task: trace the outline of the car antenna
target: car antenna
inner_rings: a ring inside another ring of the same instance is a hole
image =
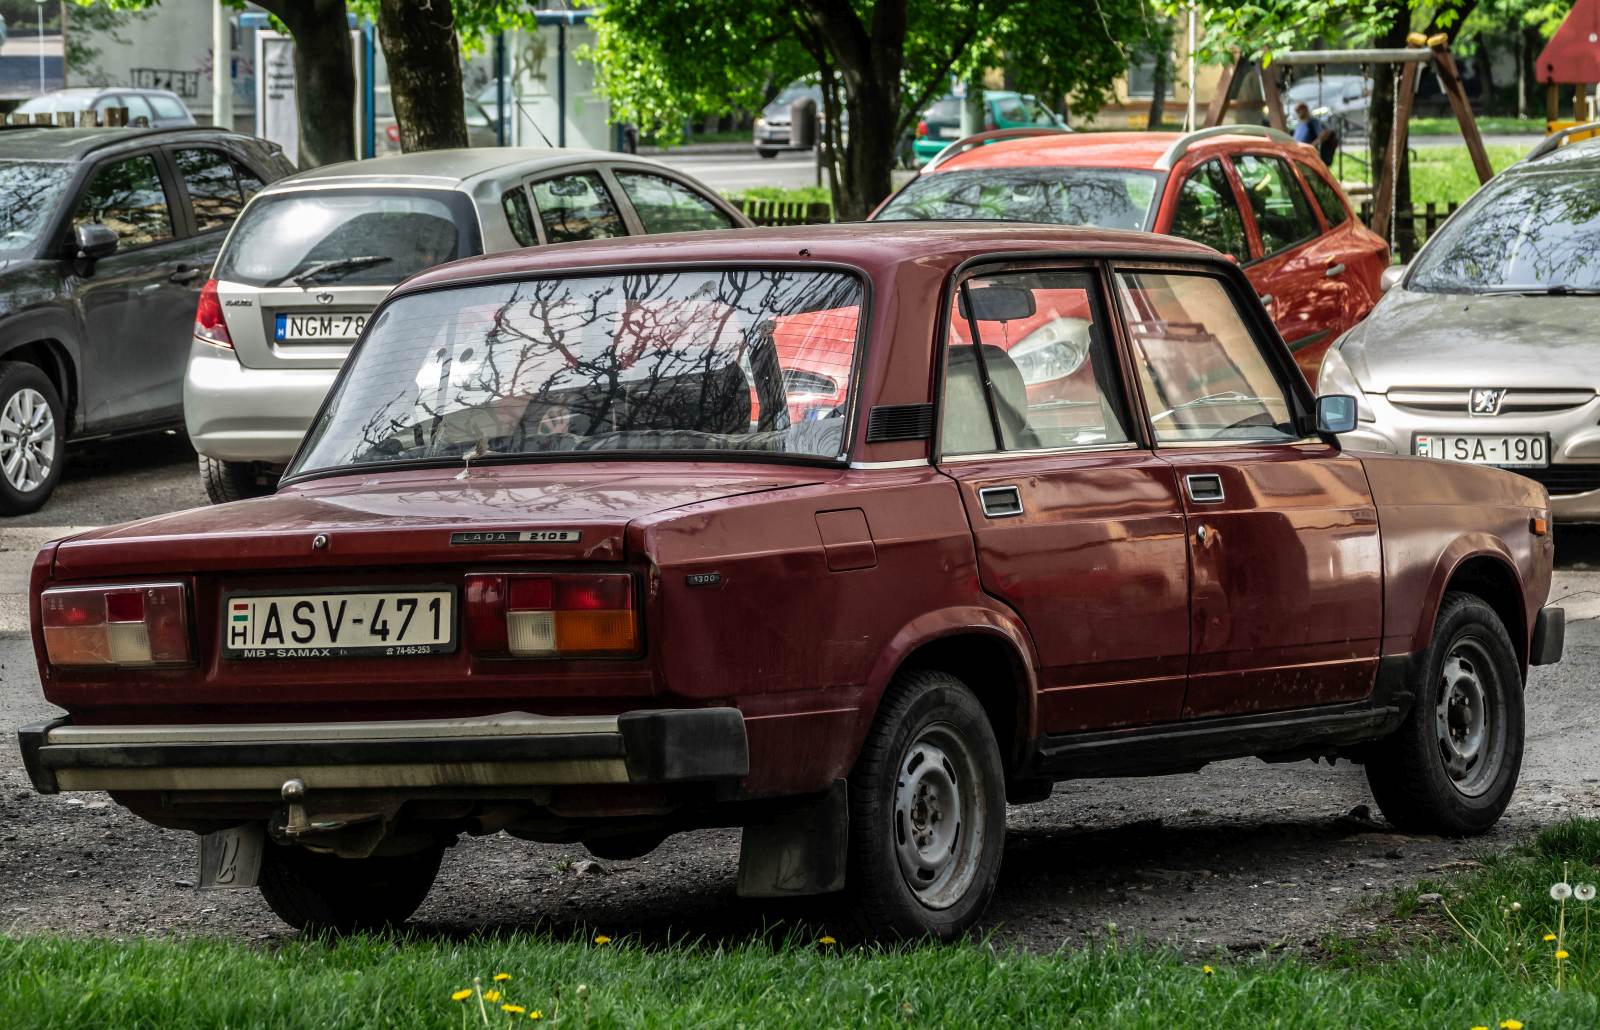
[[[544,142],[547,148],[556,149],[549,139],[536,122],[530,119],[529,123],[539,135]]]

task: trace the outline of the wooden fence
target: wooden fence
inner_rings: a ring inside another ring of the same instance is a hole
[[[777,201],[742,198],[736,204],[751,221],[760,226],[790,226],[827,223],[834,220],[831,205],[826,202]]]
[[[1443,222],[1459,205],[1453,201],[1445,206],[1430,202],[1420,209],[1403,209],[1396,211],[1392,233],[1396,254],[1402,262],[1409,262],[1423,243],[1434,234]],[[1361,201],[1359,212],[1362,220],[1370,226],[1374,211],[1371,199]],[[1402,230],[1408,223],[1414,231],[1409,239]]]

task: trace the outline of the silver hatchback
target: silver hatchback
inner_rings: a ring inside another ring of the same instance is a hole
[[[397,283],[415,273],[453,259],[543,244],[646,233],[746,227],[749,220],[708,188],[658,163],[605,152],[496,148],[424,152],[328,166],[283,179],[255,196],[235,223],[200,296],[184,390],[184,416],[209,497],[216,503],[270,492],[372,311]]]
[[[1407,268],[1384,273],[1392,285],[1372,312],[1329,350],[1321,365],[1317,392],[1356,395],[1360,401],[1358,429],[1343,437],[1347,446],[1509,468],[1546,486],[1556,519],[1569,522],[1600,522],[1600,260],[1600,206],[1594,201],[1600,184],[1600,140],[1577,143],[1526,159],[1487,184],[1440,229]]]

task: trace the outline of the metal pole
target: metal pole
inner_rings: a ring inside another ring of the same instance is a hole
[[[39,91],[41,95],[45,93],[45,66],[44,43],[44,28],[43,24],[44,12],[44,7],[48,0],[35,0],[38,38],[38,69]]]
[[[565,21],[558,24],[558,74],[557,78],[558,120],[557,146],[565,148],[566,143],[567,84],[566,79],[566,44]]]
[[[363,27],[363,61],[364,75],[363,101],[365,108],[365,116],[363,120],[363,156],[367,158],[376,157],[376,94],[375,75],[377,42],[376,37],[377,32],[375,22],[368,20]]]
[[[213,0],[212,27],[212,125],[228,130],[233,129],[232,92],[231,29],[226,8],[222,0]]]
[[[1197,14],[1195,0],[1190,0],[1188,7],[1188,35],[1187,42],[1188,54],[1188,90],[1185,131],[1194,131],[1197,127],[1197,103],[1196,96],[1197,62],[1196,50],[1197,46]]]
[[[506,132],[507,125],[506,108],[506,49],[504,32],[497,32],[494,41],[494,64],[496,79],[496,133],[497,145],[503,147],[507,145]]]

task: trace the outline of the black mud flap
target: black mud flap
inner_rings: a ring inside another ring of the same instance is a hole
[[[257,886],[265,842],[265,827],[257,821],[203,835],[199,844],[199,867],[198,885],[204,889],[251,888]]]
[[[844,888],[848,847],[848,805],[846,780],[836,780],[830,790],[814,799],[772,814],[769,818],[744,825],[737,884],[738,896],[763,898],[810,895],[837,892]]]

